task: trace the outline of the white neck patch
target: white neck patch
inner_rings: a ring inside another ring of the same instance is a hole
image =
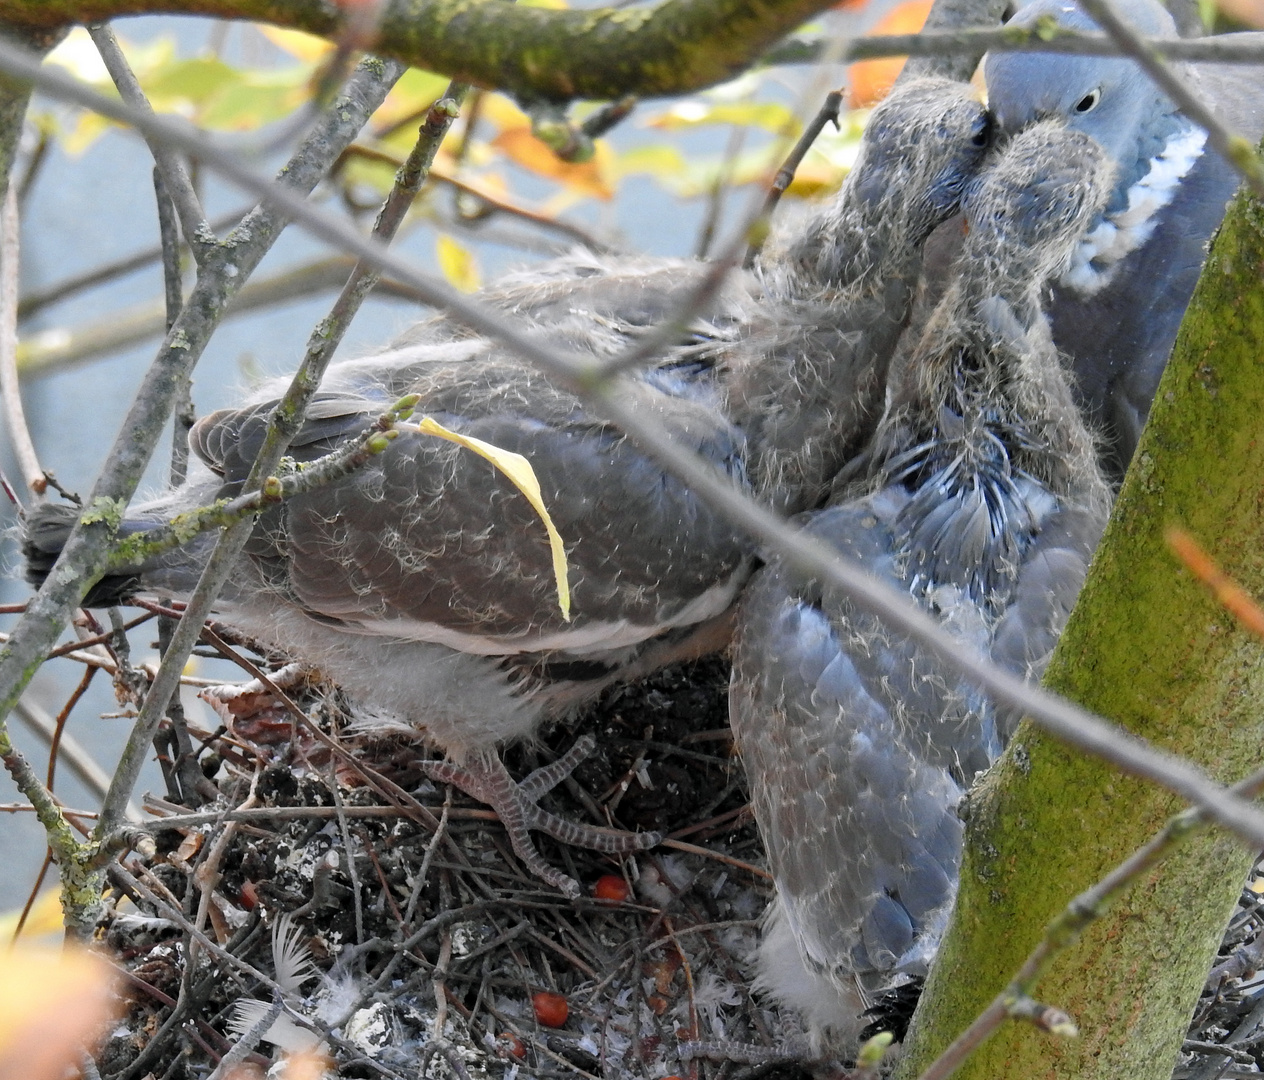
[[[1143,245],[1153,233],[1158,212],[1171,202],[1180,183],[1203,153],[1207,135],[1202,128],[1192,124],[1187,124],[1171,136],[1160,153],[1153,158],[1145,175],[1128,189],[1126,207],[1105,216],[1079,243],[1068,268],[1060,279],[1060,283],[1084,295],[1093,295],[1109,284],[1124,257]]]

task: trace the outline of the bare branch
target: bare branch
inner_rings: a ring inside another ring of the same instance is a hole
[[[159,139],[146,140],[180,220],[183,233],[199,263],[208,245],[214,242],[198,197],[183,165],[169,146]],[[122,99],[134,108],[146,111],[152,110],[112,31],[108,26],[97,24],[88,26],[88,31]]]
[[[1165,754],[1055,695],[993,667],[972,650],[950,639],[928,615],[881,585],[825,545],[786,529],[784,521],[744,496],[709,465],[679,450],[660,425],[628,407],[618,380],[594,388],[592,364],[582,358],[563,355],[519,333],[473,301],[419,272],[408,262],[339,220],[258,176],[232,158],[211,151],[179,125],[162,118],[138,116],[119,103],[110,102],[59,73],[39,70],[11,50],[0,49],[0,67],[36,82],[48,92],[96,108],[116,118],[142,124],[204,158],[207,163],[276,206],[317,235],[389,270],[475,329],[498,337],[520,354],[593,401],[669,471],[686,482],[736,524],[787,558],[794,566],[849,591],[858,604],[919,641],[944,662],[963,672],[999,701],[1020,710],[1055,735],[1130,772],[1158,782],[1205,809],[1212,817],[1254,844],[1264,844],[1264,813],[1210,781],[1200,770],[1178,758]]]
[[[127,537],[115,544],[108,565],[113,569],[126,569],[187,543],[197,534],[219,528],[228,528],[252,519],[265,508],[332,483],[351,474],[384,450],[398,433],[394,423],[410,416],[418,396],[412,395],[385,412],[359,437],[303,467],[301,471],[289,472],[280,477],[266,477],[260,486],[229,500],[225,500],[181,514],[166,526]],[[182,669],[188,657],[178,661],[177,666]]]
[[[20,226],[16,188],[10,186],[3,200],[3,208],[0,212],[0,393],[6,430],[29,497],[41,500],[47,485],[26,421],[21,396],[17,366],[17,299],[19,268],[19,240]]]
[[[40,69],[15,50],[0,47],[0,69],[34,82],[50,95],[79,103],[119,120],[146,127],[197,156],[238,185],[254,192],[317,236],[374,263],[478,331],[497,337],[519,354],[593,403],[675,476],[683,480],[734,523],[783,556],[797,569],[848,591],[858,605],[917,640],[943,662],[960,671],[1003,704],[1022,711],[1036,723],[1073,746],[1111,762],[1124,771],[1153,780],[1207,810],[1214,819],[1254,845],[1264,846],[1264,811],[1232,795],[1184,759],[1160,751],[1081,708],[988,663],[977,652],[951,639],[933,619],[909,600],[870,578],[862,569],[822,543],[787,528],[785,521],[745,496],[709,464],[678,448],[658,422],[629,407],[621,379],[595,386],[600,374],[589,359],[568,355],[524,335],[483,306],[419,271],[409,262],[337,218],[249,170],[235,159],[210,148],[183,126],[163,117],[137,115],[120,103],[111,101],[58,72]]]

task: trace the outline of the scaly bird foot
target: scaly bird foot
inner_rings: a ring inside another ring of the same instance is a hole
[[[495,751],[478,751],[460,765],[445,761],[429,761],[420,763],[427,776],[434,781],[451,784],[494,809],[506,830],[513,850],[532,873],[573,899],[581,893],[578,882],[549,865],[536,849],[528,834],[529,829],[537,829],[564,843],[608,854],[629,854],[656,846],[663,839],[659,832],[634,833],[572,822],[540,808],[537,801],[570,774],[595,748],[595,739],[585,735],[564,755],[555,762],[535,770],[520,782],[514,780]]]

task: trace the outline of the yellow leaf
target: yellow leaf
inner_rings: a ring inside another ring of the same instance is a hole
[[[600,139],[596,144],[594,157],[585,163],[569,163],[558,158],[551,148],[532,134],[529,126],[505,127],[490,143],[520,166],[539,175],[555,180],[580,193],[608,201],[613,197],[613,189],[608,179],[613,159],[610,149]]]
[[[374,125],[377,130],[384,130],[409,117],[416,116],[421,110],[429,108],[445,91],[449,83],[447,77],[416,68],[409,68],[393,87],[385,100],[374,115]],[[420,119],[397,134],[402,147],[407,151],[416,141]]]
[[[63,915],[60,900],[60,889],[52,888],[43,892],[32,907],[22,928],[21,939],[28,940],[52,934],[62,934],[64,930]],[[0,916],[0,949],[5,949],[18,938],[17,933],[20,911],[15,910]]]
[[[498,128],[530,127],[529,117],[508,97],[499,93],[488,93],[483,96],[482,115]]]
[[[544,524],[549,540],[560,609],[565,619],[570,622],[570,596],[566,555],[563,542],[544,503],[538,481],[530,462],[522,455],[502,449],[484,441],[452,431],[429,417],[422,417],[417,425],[421,432],[442,438],[473,451],[492,463],[522,492]]]
[[[646,127],[669,130],[719,124],[761,128],[779,135],[797,136],[802,126],[790,108],[782,104],[771,102],[715,102],[698,99],[689,99],[673,105],[645,123]]]
[[[797,168],[793,179],[787,190],[787,194],[803,198],[811,198],[831,193],[839,188],[845,175],[845,170],[833,167],[824,162],[805,160]]]
[[[109,966],[84,949],[19,947],[0,951],[0,1077],[20,1077],[24,1080],[58,1080],[68,1067],[75,1065],[110,1012],[114,994]]]
[[[59,66],[83,81],[114,89],[98,50],[84,27],[76,27],[47,55],[46,62]],[[129,64],[143,83],[150,70],[171,61],[177,55],[174,40],[166,35],[144,44],[135,44],[120,36],[119,43],[128,59]]]
[[[436,247],[437,261],[444,276],[454,287],[463,292],[475,292],[480,286],[480,277],[475,256],[469,250],[449,236],[441,235],[437,238]]]
[[[321,60],[333,49],[333,45],[325,39],[300,31],[261,24],[255,24],[255,28],[265,37],[280,49],[301,60],[311,63]]]

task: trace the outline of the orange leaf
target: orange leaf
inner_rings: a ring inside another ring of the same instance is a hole
[[[903,68],[906,59],[901,57],[890,57],[858,62],[849,67],[850,92],[849,103],[851,107],[862,107],[876,104],[889,92]],[[868,36],[915,33],[921,30],[930,11],[932,0],[905,0],[886,15],[869,31]]]
[[[1216,0],[1216,7],[1228,17],[1246,25],[1264,29],[1264,0]]]
[[[490,143],[520,166],[539,175],[558,181],[567,187],[582,194],[608,201],[613,197],[613,190],[608,180],[609,150],[601,142],[597,142],[595,156],[586,163],[567,163],[558,158],[551,148],[533,135],[528,127],[505,127]]]

